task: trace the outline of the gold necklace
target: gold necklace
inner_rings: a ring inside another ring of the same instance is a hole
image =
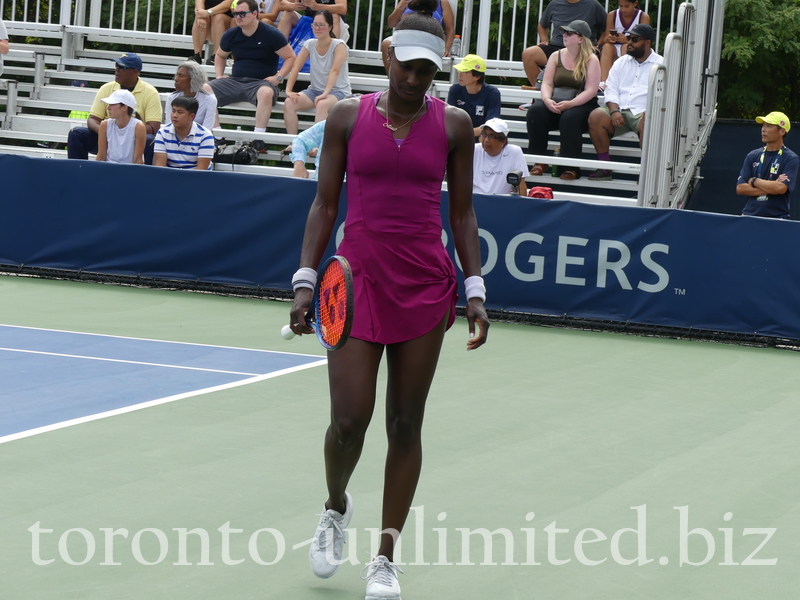
[[[385,102],[386,116],[386,122],[382,125],[393,132],[395,132],[403,128],[411,123],[417,116],[420,112],[423,106],[427,103],[424,97],[422,103],[415,113],[412,118],[402,125],[397,127],[391,124],[389,115],[388,98],[388,91],[385,96],[386,100]]]

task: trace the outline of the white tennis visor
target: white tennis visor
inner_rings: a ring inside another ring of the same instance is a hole
[[[417,59],[423,59],[431,61],[440,69],[442,68],[442,56],[444,52],[444,40],[432,34],[426,32],[415,30],[395,30],[392,35],[392,45],[395,57],[401,62],[405,62]]]

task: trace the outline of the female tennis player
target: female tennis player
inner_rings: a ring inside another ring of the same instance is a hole
[[[398,568],[392,561],[396,540],[407,518],[421,470],[421,431],[425,405],[445,332],[455,319],[456,273],[441,240],[441,183],[447,173],[450,227],[465,276],[469,332],[468,351],[485,344],[489,324],[484,306],[485,292],[481,272],[477,222],[472,203],[473,128],[468,114],[425,94],[441,65],[445,35],[440,25],[430,16],[415,14],[405,16],[395,30],[390,51],[389,90],[335,103],[327,120],[317,193],[307,220],[301,256],[301,268],[292,280],[296,292],[289,325],[297,335],[313,332],[304,318],[312,300],[312,280],[334,228],[343,179],[346,172],[348,208],[344,236],[337,253],[348,259],[353,270],[355,306],[350,340],[340,349],[328,354],[331,418],[324,445],[328,497],[310,549],[310,563],[317,577],[330,577],[337,570],[343,554],[344,532],[353,515],[353,499],[345,490],[359,458],[375,404],[378,367],[385,351],[388,368],[386,423],[388,450],[385,469],[381,541],[377,557],[366,566],[367,599],[399,599]]]

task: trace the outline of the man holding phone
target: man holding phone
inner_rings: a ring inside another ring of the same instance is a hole
[[[219,108],[233,103],[246,101],[256,106],[255,132],[265,132],[273,107],[277,101],[278,87],[291,70],[295,59],[295,54],[285,37],[274,27],[258,20],[258,6],[255,0],[239,0],[234,9],[233,15],[236,25],[224,33],[215,54],[215,68],[216,78],[208,84],[217,98]],[[235,58],[231,78],[224,75],[228,56],[233,53]],[[279,57],[285,61],[279,71],[277,67]]]

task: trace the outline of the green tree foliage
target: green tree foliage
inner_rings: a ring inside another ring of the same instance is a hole
[[[800,119],[800,18],[800,0],[727,0],[720,70],[720,81],[718,99],[719,116],[731,118],[750,118],[776,110],[784,112],[793,120]]]

